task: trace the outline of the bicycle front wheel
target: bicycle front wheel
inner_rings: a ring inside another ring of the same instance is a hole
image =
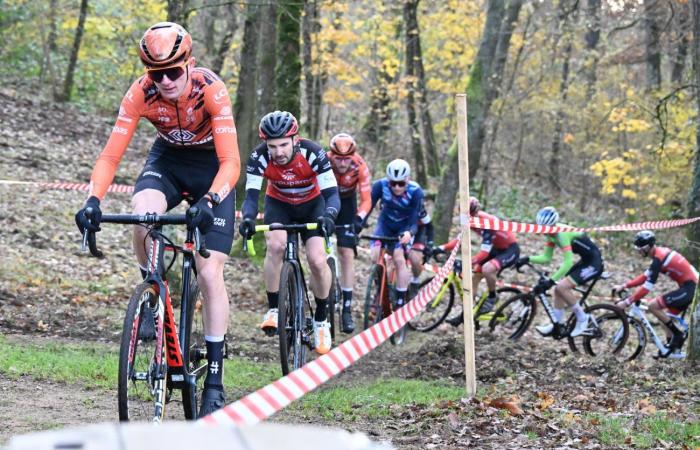
[[[442,287],[434,299],[428,302],[426,306],[421,313],[408,322],[407,326],[413,330],[424,332],[431,331],[440,325],[451,312],[455,299],[455,288],[453,283],[447,278]],[[431,282],[433,278],[429,278],[421,283],[420,288],[421,289]]]
[[[625,347],[629,334],[629,326],[626,314],[614,306],[605,304],[595,304],[585,309],[585,311],[590,317],[589,329],[582,335],[583,347],[586,353],[591,356],[596,356],[617,354]]]
[[[285,376],[291,371],[301,367],[305,361],[306,349],[303,341],[304,339],[305,318],[297,316],[297,303],[303,301],[298,295],[297,283],[299,283],[294,266],[288,262],[284,262],[281,272],[279,290],[278,325],[280,359],[282,372]]]
[[[535,297],[528,293],[518,294],[505,301],[494,313],[489,323],[489,331],[504,335],[507,334],[509,339],[516,340],[522,336],[530,325],[536,313],[536,301]]]
[[[377,264],[374,264],[371,269],[366,290],[364,306],[363,329],[367,329],[376,323],[380,322],[383,316],[381,301],[382,288],[384,272],[383,267]]]
[[[336,331],[336,313],[342,301],[342,296],[336,272],[336,261],[333,257],[328,257],[327,260],[331,273],[331,287],[329,293],[327,308],[328,308],[328,319],[330,323],[331,340],[335,341]]]
[[[118,405],[120,421],[140,421],[161,422],[164,416],[167,378],[167,365],[164,341],[162,333],[158,336],[158,327],[142,327],[142,322],[148,320],[152,321],[153,307],[162,308],[162,304],[154,285],[143,283],[137,286],[129,301],[124,321],[120,347],[118,381]]]
[[[186,328],[183,338],[183,362],[187,376],[192,377],[193,384],[187,384],[183,387],[182,394],[184,414],[187,420],[193,420],[197,418],[199,401],[203,387],[204,380],[208,367],[206,344],[204,336],[203,305],[196,278],[192,277],[189,289],[186,295],[188,300],[180,303],[187,304],[186,319]]]

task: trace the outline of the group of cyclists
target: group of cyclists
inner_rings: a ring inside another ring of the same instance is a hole
[[[224,405],[223,373],[224,341],[229,315],[229,302],[223,272],[234,239],[235,189],[240,173],[240,158],[230,99],[223,81],[211,70],[195,65],[190,34],[178,24],[163,21],[150,27],[139,42],[139,54],[147,72],[133,83],[122,100],[115,126],[92,171],[89,197],[74,218],[81,233],[100,231],[100,204],[142,116],[149,120],[158,132],[135,186],[131,204],[135,214],[164,213],[186,200],[191,204],[187,214],[188,226],[200,229],[212,256],[205,259],[197,254],[198,279],[204,299],[204,326],[209,370],[206,375],[199,416],[206,415]],[[264,224],[317,222],[317,229],[302,232],[311,275],[310,285],[316,304],[313,323],[315,351],[320,354],[328,353],[332,343],[327,309],[332,276],[326,259],[323,237],[333,234],[337,225],[346,225],[336,234],[341,268],[340,286],[342,291],[341,331],[353,333],[352,302],[357,238],[378,202],[382,202],[374,234],[399,238],[390,253],[396,268],[396,306],[401,308],[418,285],[423,259],[433,251],[433,228],[424,206],[424,191],[412,178],[409,163],[397,158],[386,166],[386,176],[372,183],[368,166],[358,152],[354,137],[343,132],[331,138],[328,152],[318,143],[300,136],[298,120],[288,111],[274,111],[263,116],[259,124],[260,144],[254,148],[246,164],[246,185],[239,231],[244,240],[255,234],[255,223],[263,180],[268,180],[264,198]],[[480,280],[485,277],[489,295],[483,308],[492,308],[496,302],[496,277],[501,268],[528,263],[550,263],[555,246],[564,251],[564,264],[538,289],[554,288],[555,310],[559,323],[564,318],[564,308],[571,305],[578,319],[571,335],[580,335],[586,328],[589,318],[577,303],[571,289],[601,274],[604,264],[598,246],[583,232],[561,232],[547,236],[543,254],[522,258],[515,234],[509,232],[475,229],[482,239],[481,249],[472,259],[475,290]],[[697,273],[679,253],[655,245],[653,232],[640,232],[634,242],[642,255],[654,258],[648,271],[627,283],[626,287],[643,285],[635,294],[619,303],[623,307],[647,294],[661,272],[669,274],[680,286],[678,290],[655,298],[650,310],[667,326],[672,346],[682,345],[683,337],[664,313],[664,307],[682,308],[690,303],[697,281]],[[269,336],[277,331],[280,274],[286,242],[286,231],[270,231],[265,234],[267,249],[263,268],[268,307],[260,327]],[[133,247],[143,275],[146,271],[146,229],[136,226],[133,233]],[[537,224],[558,225],[559,217],[555,209],[548,206],[537,213]],[[470,199],[470,215],[493,219],[474,197]],[[372,241],[371,256],[377,258],[381,243]],[[552,325],[537,328],[543,334],[552,333]],[[574,264],[573,254],[581,258]]]

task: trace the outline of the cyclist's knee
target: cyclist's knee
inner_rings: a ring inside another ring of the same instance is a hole
[[[167,201],[164,193],[155,189],[145,189],[133,195],[131,202],[133,211],[135,214],[156,213],[160,214],[165,212],[167,208]]]
[[[555,285],[554,290],[555,294],[560,295],[565,295],[569,292],[570,292],[572,288],[569,284],[564,282],[566,280],[561,280]]]
[[[307,253],[307,257],[310,269],[312,273],[317,274],[321,274],[324,270],[328,269],[328,265],[325,253],[319,254]]]
[[[281,258],[283,256],[286,245],[286,239],[281,239],[277,236],[271,234],[267,236],[266,241],[267,251],[266,255],[273,257],[277,257]]]
[[[482,271],[483,275],[488,277],[496,275],[499,269],[499,267],[491,262],[488,262],[482,266]]]

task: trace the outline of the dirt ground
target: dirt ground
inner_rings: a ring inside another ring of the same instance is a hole
[[[640,361],[593,360],[570,352],[566,344],[536,337],[530,331],[518,343],[497,339],[483,331],[476,335],[478,392],[477,398],[446,402],[428,407],[416,405],[392,409],[390,420],[368,420],[361,412],[350,422],[309,417],[297,411],[282,411],[273,420],[327,425],[361,431],[378,440],[388,440],[398,448],[614,448],[601,441],[596,431],[601,421],[596,414],[639,421],[654,413],[665,413],[680,422],[697,423],[700,410],[697,376],[684,362],[652,360],[652,348]],[[118,343],[125,300],[138,277],[130,252],[130,235],[125,229],[105,226],[97,238],[108,258],[97,260],[81,255],[73,215],[85,199],[85,192],[44,190],[32,185],[0,185],[0,245],[4,251],[0,268],[0,333],[16,339]],[[101,118],[19,97],[8,87],[0,91],[0,180],[35,181],[87,181],[95,158],[110,132],[113,118]],[[5,419],[0,430],[0,444],[13,435],[58,426],[116,420],[116,397],[113,391],[91,390],[79,385],[34,380],[25,376],[16,380],[0,375],[0,416]],[[391,378],[434,380],[446,379],[459,384],[464,378],[462,330],[445,325],[429,334],[411,333],[405,347],[382,346],[320,389],[357,385],[374,379]],[[253,328],[252,320],[264,311],[264,294],[259,270],[246,258],[232,258],[225,271],[233,312],[229,329],[230,355],[265,361],[277,361],[275,344]],[[133,184],[152,138],[151,127],[142,127],[120,167],[117,183]],[[128,194],[110,194],[103,204],[103,211],[128,212]],[[357,280],[367,278],[368,254],[361,252]],[[365,282],[359,281],[354,295],[361,297]],[[42,128],[30,129],[26,123],[43,123]],[[653,445],[665,449],[663,440]],[[357,301],[356,320],[361,316]]]

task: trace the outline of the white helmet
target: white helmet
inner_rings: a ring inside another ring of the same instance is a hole
[[[409,164],[405,160],[401,159],[395,159],[388,164],[386,169],[386,173],[387,177],[390,181],[406,181],[409,177],[411,172]]]
[[[548,206],[543,208],[537,213],[536,218],[536,223],[539,225],[545,225],[554,226],[559,220],[559,215],[554,207]]]

